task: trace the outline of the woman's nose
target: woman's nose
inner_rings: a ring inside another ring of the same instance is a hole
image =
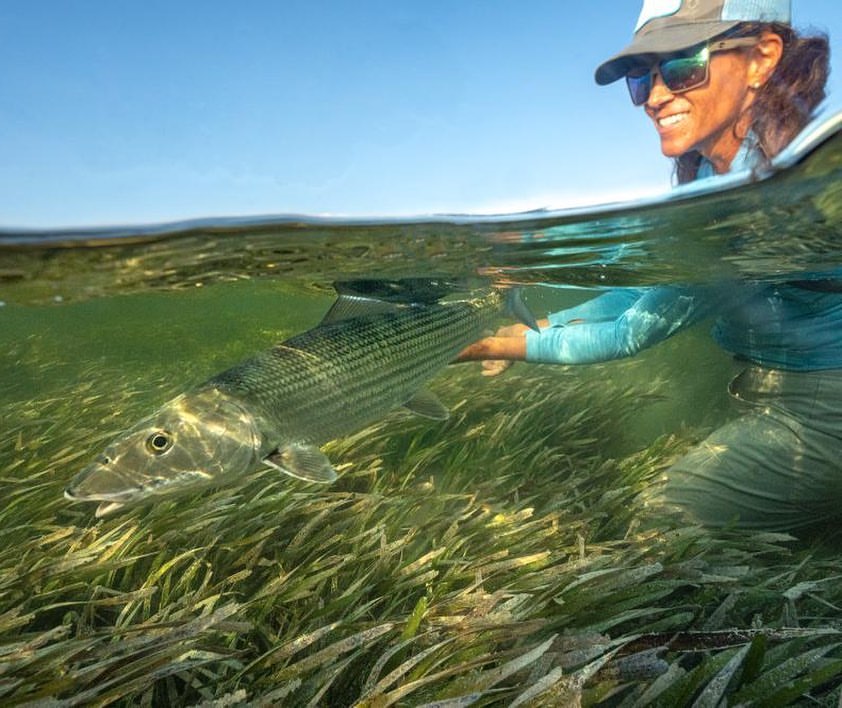
[[[674,96],[662,79],[659,71],[653,70],[651,87],[649,95],[647,99],[647,105],[654,107],[664,104]]]

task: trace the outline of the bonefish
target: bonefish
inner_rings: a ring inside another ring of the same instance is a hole
[[[70,500],[100,502],[95,515],[103,516],[129,503],[207,483],[221,484],[265,464],[291,476],[313,482],[330,483],[337,477],[334,467],[319,447],[327,442],[359,430],[401,405],[417,414],[441,421],[449,416],[445,407],[422,387],[464,347],[479,338],[492,323],[505,299],[523,320],[532,321],[513,290],[506,295],[494,289],[472,299],[414,305],[391,303],[351,294],[341,295],[320,325],[241,362],[163,405],[159,410],[113,440],[100,456],[74,478],[64,494]]]

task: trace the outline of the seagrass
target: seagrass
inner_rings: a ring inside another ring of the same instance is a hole
[[[61,498],[62,485],[89,445],[105,440],[121,422],[110,413],[116,396],[127,418],[148,404],[149,393],[132,378],[95,367],[49,400],[15,402],[3,410],[0,453],[5,501],[0,511],[0,698],[4,705],[251,705],[411,706],[600,705],[837,704],[842,676],[841,561],[830,545],[776,534],[708,533],[656,508],[651,492],[667,465],[693,441],[690,434],[663,437],[638,452],[592,443],[618,437],[631,416],[659,401],[663,386],[625,385],[597,373],[522,367],[489,384],[471,366],[450,367],[434,381],[433,390],[453,411],[450,420],[438,424],[399,415],[326,446],[326,453],[341,461],[339,481],[325,489],[260,469],[237,485],[138,506],[103,520]],[[163,378],[153,382],[157,395],[176,384]]]

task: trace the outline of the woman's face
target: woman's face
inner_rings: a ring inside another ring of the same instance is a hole
[[[712,162],[717,172],[726,172],[745,134],[739,123],[753,99],[752,78],[752,61],[748,52],[741,50],[714,52],[710,58],[709,81],[702,86],[682,93],[672,94],[656,72],[649,97],[645,104],[645,111],[654,124],[659,135],[663,154],[668,157],[677,157],[691,150],[697,150]]]

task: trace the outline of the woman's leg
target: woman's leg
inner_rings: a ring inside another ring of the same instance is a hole
[[[842,372],[789,373],[753,367],[736,378],[731,385],[731,393],[735,398],[748,404],[748,412],[714,431],[708,438],[673,465],[668,472],[663,497],[668,504],[680,507],[696,520],[706,525],[789,531],[842,519]]]

